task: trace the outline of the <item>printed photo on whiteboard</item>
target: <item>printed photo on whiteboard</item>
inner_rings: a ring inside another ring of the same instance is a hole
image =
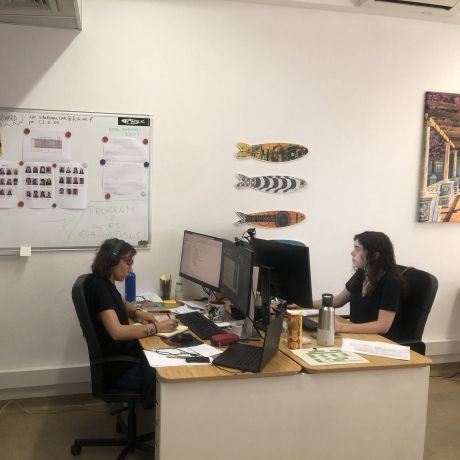
[[[30,128],[23,136],[23,160],[28,162],[35,161],[58,162],[69,162],[71,159],[71,137],[66,137],[66,131],[49,130]]]
[[[144,144],[142,140],[137,138],[109,138],[106,143],[103,144],[103,158],[108,161],[127,162],[143,163],[149,160],[149,148],[148,144]]]
[[[103,167],[103,192],[115,195],[129,195],[134,198],[144,199],[147,200],[147,192],[149,172],[149,168],[144,167],[144,164],[134,163],[107,162]]]
[[[64,164],[57,164],[57,167],[55,168],[56,182],[55,192],[56,196],[56,203],[58,207],[70,209],[87,209],[87,201],[88,179],[87,169],[83,163],[66,163]]]
[[[21,197],[21,172],[17,162],[0,162],[0,208],[11,208],[16,206]]]
[[[23,167],[22,182],[23,196],[26,206],[30,208],[50,208],[54,203],[54,177],[52,165],[51,163],[38,162],[24,162]]]

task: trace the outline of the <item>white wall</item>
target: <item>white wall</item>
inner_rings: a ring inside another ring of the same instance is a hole
[[[135,258],[139,290],[158,288],[157,279],[162,272],[177,274],[182,233],[185,228],[226,237],[240,236],[246,227],[234,227],[235,213],[281,208],[305,211],[308,220],[297,226],[271,231],[257,231],[260,237],[303,239],[311,248],[314,294],[340,290],[351,272],[350,253],[353,235],[368,228],[387,232],[394,242],[398,261],[436,273],[441,285],[425,331],[425,339],[437,345],[433,353],[460,353],[460,296],[457,282],[460,226],[417,223],[417,196],[421,163],[424,91],[460,92],[460,26],[413,20],[282,7],[226,1],[96,0],[84,1],[82,32],[23,26],[0,25],[0,106],[45,109],[153,114],[154,119],[152,208],[152,247]],[[70,288],[77,275],[89,270],[92,252],[34,253],[31,258],[0,257],[0,287],[2,294],[0,332],[0,388],[29,386],[83,380],[88,374],[76,370],[87,366],[86,350],[70,299]],[[290,164],[272,165],[234,158],[236,141],[255,143],[278,141],[301,143],[310,149],[309,157]],[[235,173],[300,175],[308,180],[307,190],[284,197],[234,189]]]

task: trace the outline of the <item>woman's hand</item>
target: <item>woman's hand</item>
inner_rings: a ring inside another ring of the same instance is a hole
[[[335,320],[335,332],[340,333],[345,331],[343,331],[344,325],[344,323],[339,321]]]
[[[158,332],[171,332],[175,330],[176,329],[179,322],[177,319],[168,319],[168,320],[157,322],[155,323],[157,327]]]

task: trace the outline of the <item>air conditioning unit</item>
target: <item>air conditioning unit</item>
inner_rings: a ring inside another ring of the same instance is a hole
[[[421,14],[450,17],[456,16],[460,14],[460,0],[356,0],[356,6],[364,9],[362,10],[369,9],[378,10],[384,13],[386,12],[414,14],[420,13]]]
[[[0,0],[0,22],[9,23],[64,28],[81,29],[81,4],[82,0]]]

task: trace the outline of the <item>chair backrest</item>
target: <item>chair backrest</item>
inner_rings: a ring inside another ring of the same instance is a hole
[[[98,360],[103,359],[104,355],[100,343],[90,316],[86,296],[86,287],[90,274],[79,275],[72,288],[72,298],[82,331],[86,341],[89,355],[92,386],[92,391],[95,396],[99,395],[103,392],[104,386],[103,373],[102,364],[97,363]]]
[[[395,320],[399,334],[399,340],[410,341],[421,341],[426,322],[436,295],[438,287],[438,281],[435,276],[427,272],[412,267],[398,266],[399,270],[403,280],[403,290],[400,309],[396,316]]]

